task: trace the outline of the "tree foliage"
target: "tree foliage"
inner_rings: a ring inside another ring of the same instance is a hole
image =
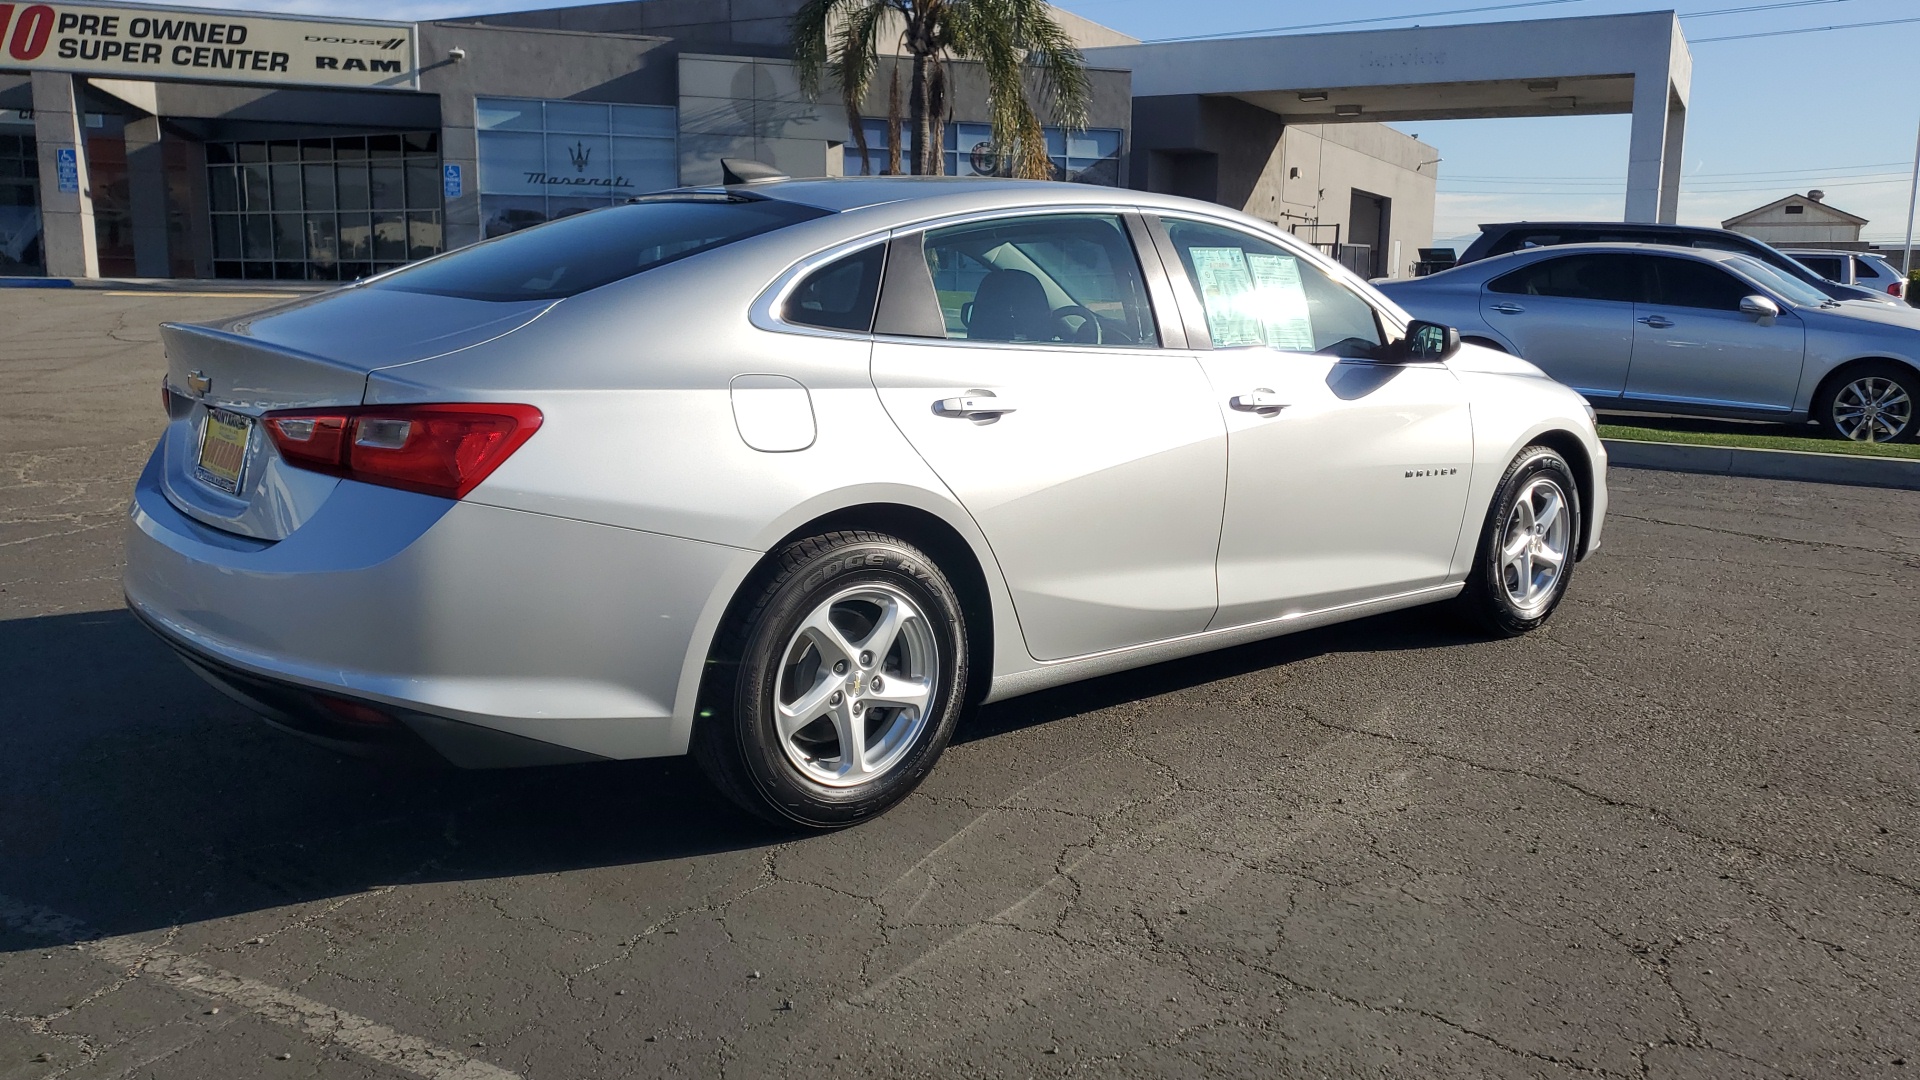
[[[912,132],[912,174],[937,175],[944,172],[944,129],[950,110],[948,60],[976,61],[985,75],[994,146],[1015,177],[1048,178],[1052,172],[1036,100],[1045,102],[1052,119],[1070,131],[1085,128],[1091,92],[1083,58],[1044,0],[807,0],[792,20],[792,45],[804,91],[817,98],[824,80],[838,84],[858,152],[866,162],[871,154],[861,122],[862,108],[885,56],[903,53],[910,64],[906,120]],[[895,64],[890,89],[891,171],[900,172],[899,64]]]

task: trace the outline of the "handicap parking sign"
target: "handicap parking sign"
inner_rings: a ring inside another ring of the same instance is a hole
[[[463,193],[463,187],[462,166],[458,164],[444,164],[443,169],[443,196],[448,199],[461,197]]]
[[[77,150],[72,147],[60,147],[56,151],[57,187],[60,192],[75,193],[79,192],[77,156]]]

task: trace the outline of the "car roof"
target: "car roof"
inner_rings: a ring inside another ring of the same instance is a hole
[[[690,188],[662,195],[686,192],[722,192],[783,200],[840,212],[904,203],[936,204],[939,213],[1054,205],[1107,205],[1136,206],[1146,209],[1184,210],[1260,224],[1259,220],[1219,204],[1132,189],[1089,184],[982,177],[916,176],[884,176],[880,177],[837,177],[768,180],[723,187]],[[904,217],[923,217],[927,208],[918,205]]]
[[[1594,242],[1588,243],[1545,245],[1526,247],[1481,261],[1490,261],[1540,253],[1550,253],[1558,255],[1581,253],[1658,254],[1665,255],[1682,254],[1717,262],[1735,259],[1753,259],[1749,253],[1681,245],[1640,242]]]
[[[1519,221],[1515,222],[1484,224],[1479,226],[1482,231],[1509,230],[1522,228],[1535,229],[1607,228],[1673,232],[1678,233],[1696,233],[1744,235],[1726,229],[1704,226],[1691,226],[1671,223],[1587,221]]]

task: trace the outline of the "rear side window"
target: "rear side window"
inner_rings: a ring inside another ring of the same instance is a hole
[[[1806,267],[1829,280],[1844,281],[1845,276],[1840,257],[1803,255],[1795,257]]]
[[[1741,299],[1753,292],[1750,286],[1717,267],[1688,260],[1661,257],[1649,260],[1653,273],[1652,304],[1738,312]]]
[[[885,249],[883,244],[875,245],[810,272],[789,294],[782,309],[781,319],[792,324],[863,333],[872,329]]]
[[[1512,230],[1490,249],[1489,255],[1505,254],[1531,247],[1554,246],[1570,241],[1558,233],[1531,232],[1523,230]]]
[[[691,197],[686,199],[655,199],[578,214],[493,239],[429,261],[377,281],[371,287],[498,302],[560,299],[583,292],[670,262],[803,221],[825,216],[829,211],[777,200]]]
[[[1634,302],[1641,293],[1639,260],[1635,256],[1616,254],[1595,254],[1543,259],[1495,279],[1486,286],[1491,292],[1627,303]]]
[[[1895,276],[1882,271],[1882,267],[1871,260],[1855,256],[1854,261],[1857,277],[1871,280]]]

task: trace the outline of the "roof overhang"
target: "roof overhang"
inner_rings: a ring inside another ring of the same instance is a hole
[[[1691,59],[1673,11],[1635,14],[1308,35],[1277,35],[1183,42],[1166,42],[1086,50],[1090,63],[1131,68],[1135,97],[1196,95],[1238,98],[1299,124],[1632,113],[1638,80],[1660,78],[1684,108],[1690,87]]]

